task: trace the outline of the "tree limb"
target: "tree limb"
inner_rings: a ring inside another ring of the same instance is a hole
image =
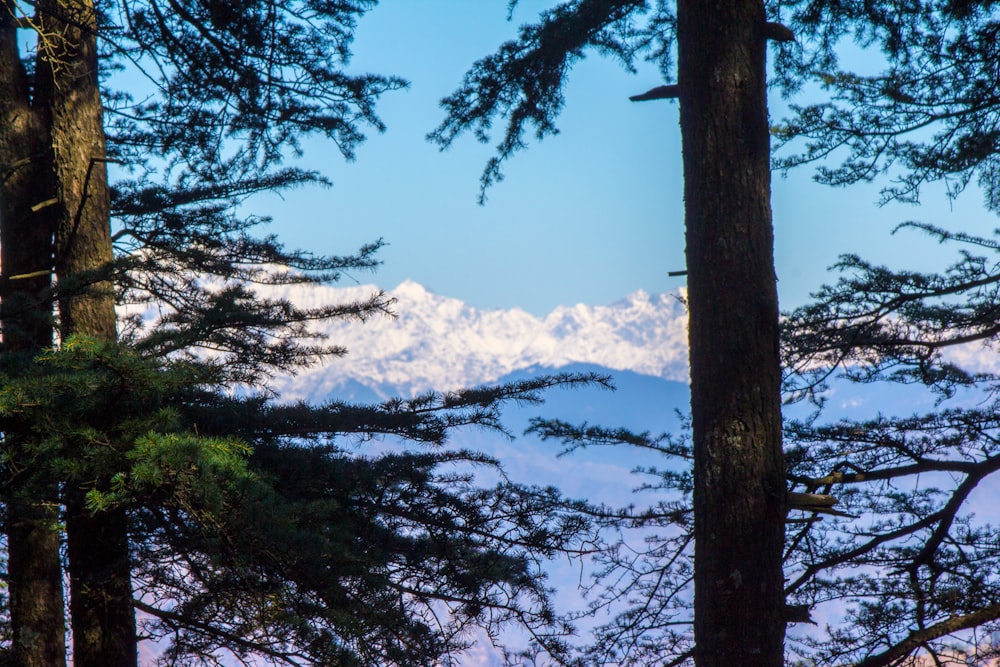
[[[976,627],[984,623],[1000,618],[1000,604],[995,604],[972,613],[960,616],[952,616],[932,626],[911,633],[908,637],[882,653],[871,656],[855,664],[855,667],[885,667],[930,641],[961,630],[965,630]]]
[[[632,101],[645,101],[661,99],[671,99],[679,97],[679,84],[670,84],[656,87],[642,94],[635,95],[628,97]]]

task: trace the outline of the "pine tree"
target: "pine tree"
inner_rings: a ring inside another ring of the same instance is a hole
[[[787,621],[802,624],[788,633],[787,663],[877,667],[934,664],[985,664],[999,655],[992,633],[1000,629],[997,526],[981,514],[998,479],[1000,428],[996,373],[990,371],[991,348],[997,341],[998,257],[1000,242],[995,238],[979,238],[926,225],[912,225],[947,244],[962,246],[958,261],[941,273],[891,269],[850,255],[841,259],[839,281],[818,290],[813,303],[789,313],[783,321],[784,387],[788,401],[813,399],[814,409],[808,419],[789,420],[784,424],[785,460],[791,494],[784,557]],[[666,653],[674,665],[690,658],[690,584],[693,568],[691,442],[685,437],[657,436],[539,421],[535,429],[544,437],[561,439],[569,446],[639,446],[663,454],[663,467],[649,470],[645,488],[663,497],[657,503],[608,513],[599,520],[639,534],[626,544],[610,541],[597,557],[597,578],[592,587],[592,611],[617,614],[612,621],[598,628],[593,642],[583,650],[586,662],[596,664],[660,665]],[[824,411],[826,390],[850,397],[851,382],[872,394],[904,394],[933,409],[895,414],[876,402],[876,416],[830,420]]]
[[[784,661],[785,620],[782,562],[785,510],[784,469],[781,450],[780,365],[778,350],[778,310],[770,204],[770,156],[765,71],[765,17],[762,2],[678,3],[678,79],[684,166],[693,445],[694,587],[694,664],[705,667],[737,664],[781,666]]]
[[[174,636],[173,654],[210,663],[218,650],[316,664],[432,664],[462,646],[466,624],[523,623],[556,651],[561,627],[550,611],[534,559],[569,545],[582,523],[558,516],[563,502],[550,493],[508,485],[482,490],[437,468],[491,462],[471,453],[404,454],[355,459],[335,445],[339,437],[386,435],[439,444],[452,429],[468,424],[497,428],[503,402],[534,399],[547,386],[606,381],[595,377],[564,377],[370,406],[271,407],[264,399],[227,399],[224,389],[238,383],[252,392],[273,372],[288,372],[343,349],[321,342],[309,323],[331,317],[365,318],[389,309],[382,293],[360,303],[305,309],[262,295],[255,284],[321,284],[345,270],[372,268],[378,242],[344,258],[285,250],[274,237],[254,235],[261,218],[237,216],[235,205],[254,192],[323,181],[319,175],[278,165],[309,132],[325,135],[351,159],[365,126],[383,129],[373,107],[379,95],[404,85],[394,77],[345,74],[352,31],[372,2],[231,4],[211,2],[68,3],[51,1],[0,6],[0,245],[3,249],[4,421],[13,657],[17,664],[55,665],[65,660],[56,506],[64,504],[75,665],[127,665],[136,663],[135,607],[149,615],[160,634]],[[147,78],[155,91],[139,100],[113,87],[118,67]],[[115,304],[157,308],[153,322],[134,316],[119,332]],[[117,164],[126,177],[110,184],[107,164]],[[293,482],[308,471],[316,484],[299,489]],[[281,526],[269,526],[269,511],[289,519]],[[359,531],[328,533],[340,520]],[[442,608],[452,615],[450,622],[430,622]],[[289,548],[307,545],[301,559],[290,558]],[[232,441],[233,423],[251,424]],[[33,39],[33,53],[21,52],[24,37]],[[405,512],[392,510],[399,498],[410,504]],[[300,446],[320,443],[307,455]]]
[[[820,489],[846,500],[847,511],[874,525],[867,540],[856,534],[856,523],[839,521],[806,527],[795,538],[809,550],[787,588],[800,600],[854,599],[850,628],[817,639],[808,647],[823,663],[874,666],[913,663],[920,660],[972,662],[994,658],[997,650],[985,638],[1000,626],[994,563],[996,528],[974,517],[972,491],[989,483],[996,468],[996,377],[962,360],[985,352],[997,337],[996,241],[925,223],[908,223],[901,228],[920,230],[943,242],[963,245],[959,260],[942,272],[921,272],[877,265],[853,254],[840,259],[840,280],[816,293],[814,303],[795,311],[784,324],[790,387],[804,396],[818,396],[826,378],[838,373],[852,382],[917,385],[937,393],[937,409],[924,414],[827,423],[801,423],[788,426],[790,476],[806,490]],[[793,108],[794,116],[775,130],[790,149],[805,143],[804,151],[781,160],[784,166],[815,163],[819,180],[837,185],[877,179],[891,169],[894,181],[883,189],[883,199],[919,202],[923,185],[943,181],[950,196],[957,196],[974,180],[982,189],[986,209],[998,211],[995,78],[997,64],[995,8],[987,2],[847,3],[789,3],[789,18],[806,48],[784,54],[785,85],[793,90],[804,75],[821,80],[830,99]],[[835,50],[852,37],[877,54],[882,71],[855,73],[841,65]]]
[[[788,663],[866,666],[985,663],[999,656],[992,635],[1000,629],[996,526],[975,516],[976,494],[996,479],[998,435],[997,374],[976,366],[998,341],[998,241],[924,223],[902,224],[903,229],[918,229],[943,242],[962,246],[958,261],[940,273],[884,267],[852,254],[840,259],[838,281],[817,291],[814,302],[789,314],[782,323],[784,386],[788,400],[813,399],[818,411],[809,419],[784,424],[789,509],[784,559],[787,622],[815,625],[790,634]],[[883,192],[889,198],[916,199],[923,184],[943,178],[955,194],[973,179],[985,190],[987,208],[995,209],[992,130],[995,117],[996,13],[991,3],[802,2],[781,4],[798,45],[778,52],[777,79],[791,91],[818,77],[834,99],[797,108],[797,116],[774,129],[783,141],[807,140],[805,153],[781,160],[786,167],[815,161],[820,179],[838,185],[876,177],[891,166],[896,181]],[[657,531],[633,552],[611,543],[600,556],[594,610],[614,609],[614,601],[631,600],[612,622],[600,628],[584,659],[600,664],[664,664],[680,664],[691,657],[689,582],[693,572],[691,443],[685,439],[540,421],[535,427],[543,436],[563,439],[570,447],[630,444],[662,452],[666,462],[648,486],[670,495],[653,507],[609,513],[603,520],[615,525]],[[896,391],[900,385],[925,388],[937,397],[936,409],[916,414],[830,421],[822,411],[824,392],[836,379]],[[851,38],[880,51],[887,64],[882,73],[860,75],[837,67],[840,46]],[[821,628],[812,617],[817,608],[827,617]],[[651,90],[654,98],[677,90]]]
[[[678,51],[676,82],[633,99],[679,98],[683,147],[693,429],[694,585],[694,656],[697,665],[782,665],[785,618],[782,570],[785,500],[781,438],[778,313],[770,207],[770,156],[766,101],[765,50],[768,37],[785,38],[786,28],[766,23],[764,4],[753,0],[710,3],[678,3],[676,18],[663,3],[641,22],[648,3],[577,0],[558,5],[468,72],[461,88],[443,102],[448,116],[432,137],[445,147],[467,129],[486,141],[492,120],[499,115],[509,117],[506,133],[482,178],[483,189],[500,180],[502,162],[525,145],[523,131],[533,125],[539,138],[555,131],[555,118],[563,103],[561,87],[569,65],[590,48],[617,56],[629,67],[641,50],[670,73],[674,33]]]
[[[58,281],[57,299],[60,335],[86,334],[109,340],[116,337],[113,288],[109,279],[114,273],[110,212],[112,196],[107,187],[106,164],[111,158],[105,146],[102,100],[124,98],[98,90],[98,76],[113,65],[107,54],[99,58],[98,35],[113,34],[120,40],[108,49],[124,60],[138,53],[149,53],[139,26],[167,28],[167,24],[139,20],[157,7],[129,7],[131,24],[121,32],[107,24],[108,17],[91,4],[37,3],[32,15],[22,14],[18,3],[3,6],[5,98],[7,117],[34,145],[15,135],[4,146],[2,162],[17,179],[7,181],[3,198],[11,213],[4,249],[35,239],[38,245],[19,249],[32,275],[52,270]],[[112,511],[92,517],[70,489],[66,500],[76,664],[129,664],[135,661],[134,616],[131,605],[125,517]],[[112,152],[123,159],[119,146],[128,146],[128,157],[141,157],[151,142],[178,140],[162,130],[168,124],[186,125],[185,141],[201,141],[200,152],[185,145],[173,151],[174,160],[185,167],[177,185],[183,187],[207,181],[210,186],[183,201],[188,204],[206,201],[308,178],[290,171],[254,181],[239,178],[263,140],[252,136],[240,160],[221,161],[222,146],[204,144],[205,132],[215,134],[184,98],[213,78],[205,62],[197,69],[203,80],[194,82],[183,66],[172,75],[191,84],[167,100],[151,100],[146,109],[114,109],[129,121],[114,124],[122,136],[113,138]],[[164,242],[143,244],[148,264],[162,285],[180,271],[216,260],[215,273],[231,278],[240,262],[282,258],[282,254],[271,241],[252,243],[238,223],[218,227],[223,211],[217,206],[192,212],[209,220],[178,226],[178,206],[159,201],[160,215],[173,215],[173,258]],[[306,113],[312,104],[301,107],[303,127],[324,127],[335,138],[347,132],[342,144],[348,151],[361,136],[351,123],[330,127],[348,109],[345,103],[323,119]],[[13,598],[14,637],[53,638],[45,656],[57,653],[63,630],[55,615],[21,633],[17,597]],[[36,59],[31,67],[21,60],[16,41],[22,27],[36,35]],[[295,358],[294,345],[263,345],[251,365],[270,362],[265,356]],[[342,77],[332,83],[318,83],[304,97],[375,80]],[[44,312],[52,312],[40,291],[49,288],[44,277],[26,288]],[[247,74],[260,73],[261,44],[251,53],[240,62]],[[200,28],[199,20],[181,11],[170,14],[189,35]],[[307,315],[296,313],[261,325],[275,330]],[[230,114],[230,132],[238,129],[256,111]],[[14,565],[38,558],[16,555],[24,540],[14,540],[10,546]],[[37,577],[14,574],[15,589],[24,591]],[[359,7],[333,8],[333,19],[348,19]],[[309,45],[315,50],[338,37],[322,38],[316,32]],[[188,299],[213,300],[207,290],[193,290]],[[338,267],[338,263],[317,258],[311,268]],[[132,267],[138,285],[150,286],[139,267]],[[118,233],[125,239],[143,238],[127,226]],[[208,248],[200,247],[209,233],[216,237]],[[255,310],[252,297],[244,298],[246,311]],[[357,90],[353,98],[362,100],[369,92]],[[226,23],[232,31],[251,27]],[[302,57],[306,49],[298,48],[290,55]],[[185,327],[173,326],[173,339]],[[216,315],[203,307],[198,315]],[[26,226],[39,231],[21,235]],[[173,40],[186,33],[178,28]],[[194,130],[201,124],[201,138]]]

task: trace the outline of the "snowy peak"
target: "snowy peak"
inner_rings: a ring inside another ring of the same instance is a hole
[[[331,342],[347,347],[348,354],[292,378],[280,379],[277,387],[285,397],[321,400],[347,384],[360,384],[380,395],[417,393],[431,389],[449,389],[491,382],[520,369],[536,366],[558,368],[577,363],[595,364],[614,370],[626,370],[676,381],[687,381],[687,317],[681,293],[650,295],[640,291],[608,306],[577,305],[557,308],[542,319],[519,309],[501,310],[479,310],[457,299],[436,295],[414,281],[407,280],[388,292],[394,299],[395,318],[377,318],[364,323],[334,321],[320,326]],[[289,289],[284,296],[303,306],[363,299],[379,289],[372,285],[345,288]]]

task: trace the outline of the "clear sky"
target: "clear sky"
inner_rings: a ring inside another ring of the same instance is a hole
[[[358,26],[353,68],[398,75],[411,81],[409,90],[388,94],[379,106],[388,131],[370,136],[353,163],[346,163],[331,145],[311,141],[300,164],[320,170],[334,181],[333,189],[311,188],[252,200],[249,208],[275,217],[272,230],[289,245],[339,255],[381,236],[388,244],[379,273],[352,275],[360,283],[374,282],[389,289],[408,277],[443,295],[459,298],[478,308],[521,308],[540,315],[561,304],[607,304],[637,290],[660,293],[683,285],[683,278],[668,278],[667,271],[684,269],[683,209],[677,104],[666,101],[631,103],[627,97],[663,83],[653,66],[630,75],[615,62],[592,54],[572,71],[559,135],[534,144],[506,164],[506,180],[490,190],[485,207],[477,204],[478,178],[493,148],[468,136],[444,153],[423,138],[443,119],[437,102],[457,86],[467,68],[554,2],[524,0],[507,23],[507,0],[383,0]],[[828,275],[825,271],[841,253],[852,252],[902,268],[940,268],[955,254],[911,231],[889,236],[898,222],[914,219],[985,234],[997,225],[974,191],[951,203],[939,188],[926,190],[922,207],[903,205],[876,206],[879,184],[837,189],[813,184],[808,167],[785,176],[774,175],[773,199],[779,291],[783,309],[800,305]],[[771,114],[779,119],[784,102],[772,92]]]

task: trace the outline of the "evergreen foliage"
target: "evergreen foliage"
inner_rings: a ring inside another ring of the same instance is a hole
[[[167,659],[213,664],[224,655],[265,658],[277,664],[357,664],[426,665],[454,659],[469,642],[468,627],[483,627],[493,634],[515,622],[556,653],[569,630],[550,608],[540,561],[559,553],[575,552],[589,521],[554,489],[528,488],[504,480],[492,487],[477,482],[476,468],[500,469],[497,461],[475,452],[442,448],[449,433],[462,424],[501,429],[499,409],[506,400],[540,401],[539,391],[556,386],[607,382],[601,378],[565,375],[527,380],[515,386],[484,388],[370,406],[333,403],[322,406],[272,404],[266,397],[236,398],[218,391],[218,366],[145,357],[128,346],[75,337],[39,358],[31,373],[5,377],[0,398],[0,429],[31,433],[27,443],[5,459],[10,487],[24,494],[54,478],[72,484],[98,478],[108,483],[90,487],[86,500],[92,513],[125,508],[132,518],[135,606],[144,614],[143,635],[168,642]],[[380,434],[437,446],[423,452],[374,445]],[[359,437],[376,451],[361,455],[341,442]],[[17,478],[38,479],[37,486]]]
[[[616,58],[629,70],[640,58],[657,63],[673,97],[679,99],[683,159],[692,410],[691,488],[668,501],[670,509],[657,506],[635,516],[626,511],[619,519],[663,530],[631,555],[617,542],[606,547],[597,577],[610,591],[597,595],[595,613],[611,601],[625,601],[626,611],[598,631],[594,644],[580,659],[603,664],[677,664],[694,659],[700,667],[740,664],[768,667],[780,666],[787,614],[782,587],[782,544],[786,503],[781,442],[779,332],[770,202],[770,158],[765,59],[769,37],[765,4],[756,0],[705,2],[632,2],[628,0],[566,0],[541,13],[537,22],[521,28],[518,36],[471,66],[458,90],[442,102],[447,117],[429,137],[445,148],[466,131],[487,142],[495,120],[508,122],[481,179],[481,196],[502,177],[501,165],[525,145],[530,130],[539,139],[556,132],[556,118],[564,103],[562,88],[570,68],[589,50]],[[631,442],[637,438],[617,431],[577,429],[554,423],[538,427],[549,436]],[[672,506],[690,502],[690,516]]]
[[[996,480],[998,431],[995,370],[966,364],[997,346],[998,241],[922,223],[901,225],[962,248],[956,263],[939,273],[896,270],[851,255],[840,259],[838,281],[817,291],[814,303],[787,314],[782,326],[785,399],[814,401],[813,418],[784,424],[788,491],[813,501],[790,507],[785,539],[786,617],[790,624],[786,664],[861,665],[868,667],[975,664],[1000,657],[993,633],[1000,631],[997,526],[975,515],[976,491]],[[796,41],[775,49],[774,81],[789,95],[809,90],[816,81],[831,98],[792,107],[793,115],[772,128],[773,136],[792,149],[804,140],[804,152],[776,160],[780,168],[815,163],[820,181],[840,185],[892,175],[884,197],[917,201],[922,184],[942,180],[954,196],[974,180],[984,190],[986,207],[996,211],[996,10],[994,2],[792,2],[769,4],[769,16],[790,26]],[[693,662],[691,446],[686,439],[544,421],[534,425],[539,434],[562,441],[568,449],[591,446],[638,446],[663,452],[664,464],[642,488],[657,494],[650,505],[598,512],[598,524],[615,527],[597,554],[591,612],[619,611],[578,654],[582,664],[679,665]],[[476,63],[457,92],[443,102],[448,117],[431,137],[446,145],[467,129],[487,141],[493,119],[508,118],[507,128],[483,176],[484,189],[499,180],[501,163],[526,145],[525,131],[534,127],[537,139],[556,132],[555,119],[564,102],[560,89],[569,67],[588,49],[610,53],[628,65],[641,55],[669,68],[674,26],[670,3],[580,2],[563,2],[492,55]],[[824,391],[836,382],[923,387],[937,397],[937,409],[920,414],[831,421],[822,413]],[[842,53],[858,46],[868,56],[863,73],[850,70]],[[742,489],[729,489],[734,503],[740,502]],[[646,26],[656,26],[657,36],[645,36]]]
[[[888,173],[893,182],[883,190],[884,198],[918,202],[921,185],[942,180],[954,196],[974,180],[982,187],[987,209],[999,211],[997,163],[998,109],[994,86],[998,58],[996,6],[991,1],[933,0],[906,2],[823,2],[794,0],[780,3],[783,17],[797,34],[799,48],[784,50],[778,64],[779,83],[792,92],[807,83],[820,83],[822,100],[794,106],[792,117],[775,127],[776,138],[795,147],[805,140],[805,150],[777,161],[782,168],[814,162],[819,181],[841,185],[874,179]],[[865,62],[842,56],[843,47],[853,43]]]
[[[997,341],[997,241],[926,223],[905,223],[901,229],[919,231],[960,250],[958,260],[941,272],[905,271],[875,264],[855,255],[840,258],[838,282],[820,289],[813,304],[791,313],[785,324],[786,382],[791,392],[821,402],[827,378],[838,374],[854,382],[922,384],[938,395],[938,409],[930,413],[833,423],[788,424],[790,480],[805,488],[830,489],[864,522],[838,520],[810,526],[794,537],[811,555],[799,560],[788,590],[801,600],[849,599],[853,602],[847,625],[813,638],[803,649],[831,664],[894,665],[929,659],[937,664],[970,663],[997,657],[990,634],[1000,628],[996,571],[996,525],[975,516],[974,490],[995,482],[997,414],[995,367],[969,364],[969,359],[994,349]],[[792,117],[774,130],[784,143],[806,148],[778,162],[783,167],[814,163],[820,181],[842,185],[891,174],[892,184],[883,189],[883,198],[918,202],[923,185],[941,181],[953,197],[974,181],[982,188],[985,208],[997,211],[995,71],[997,12],[993,2],[833,3],[784,3],[803,48],[784,53],[782,84],[792,91],[808,80],[818,80],[830,99],[794,107]],[[852,61],[837,58],[839,47],[852,38],[868,55],[866,71],[856,72]]]
[[[788,484],[791,492],[832,495],[838,502],[834,511],[790,512],[784,563],[789,606],[802,611],[788,637],[787,664],[862,665],[982,664],[1000,656],[992,634],[1000,630],[998,525],[984,508],[1000,467],[997,375],[981,362],[998,343],[996,286],[1000,280],[999,242],[920,225],[918,229],[960,249],[957,261],[941,273],[892,270],[849,255],[841,259],[839,281],[818,290],[815,302],[789,313],[783,323],[786,398],[790,401],[814,400],[816,410],[809,419],[786,420],[784,432]],[[663,453],[663,468],[638,471],[650,480],[641,488],[654,502],[602,514],[597,523],[624,529],[624,540],[607,540],[596,559],[591,611],[618,610],[612,621],[597,628],[595,641],[582,649],[585,664],[684,664],[691,659],[691,447],[686,438],[540,421],[534,427],[541,436],[560,440],[569,448],[600,446],[638,446]],[[936,409],[920,413],[882,414],[862,419],[826,420],[823,410],[826,390],[846,391],[845,383],[877,384],[884,393],[903,383],[936,395]]]
[[[843,622],[804,639],[795,651],[828,664],[895,665],[930,660],[943,664],[978,662],[998,657],[991,633],[1000,628],[1000,583],[997,579],[997,525],[977,516],[975,491],[996,483],[998,430],[997,376],[979,363],[972,367],[957,351],[971,351],[973,362],[996,344],[997,241],[926,227],[922,230],[949,241],[990,251],[985,255],[962,250],[959,261],[940,274],[897,271],[852,257],[842,258],[843,277],[834,285],[822,288],[815,303],[791,313],[787,321],[786,352],[790,371],[786,383],[794,393],[821,399],[826,380],[834,374],[857,383],[920,384],[938,395],[938,408],[932,412],[825,423],[818,419],[786,423],[786,454],[792,488],[836,495],[849,516],[801,526],[789,534],[788,594],[809,605],[838,599],[848,605]]]
[[[3,500],[8,511],[8,550],[15,552],[21,523],[47,539],[44,555],[58,557],[58,507],[77,529],[64,564],[72,580],[75,640],[88,642],[78,664],[134,663],[133,608],[141,612],[143,636],[167,642],[165,661],[215,665],[227,655],[282,664],[435,665],[453,662],[476,626],[493,635],[505,624],[518,623],[556,654],[568,627],[552,614],[539,561],[558,552],[573,552],[588,522],[554,490],[521,487],[505,479],[495,460],[443,446],[453,429],[471,425],[501,431],[500,410],[508,402],[537,401],[549,387],[608,382],[604,377],[562,375],[371,405],[275,404],[265,385],[269,374],[293,371],[343,349],[327,342],[310,326],[321,319],[388,314],[391,301],[381,292],[357,303],[303,309],[266,293],[261,286],[328,283],[348,271],[374,268],[380,240],[342,258],[289,249],[256,229],[268,220],[236,210],[252,193],[326,182],[321,175],[282,165],[307,134],[324,135],[350,160],[367,129],[384,129],[373,107],[380,95],[406,85],[398,77],[347,73],[353,29],[374,2],[161,2],[0,3],[0,246],[23,256],[4,256],[2,318],[4,337],[0,423],[4,436]],[[33,615],[30,627],[11,608],[11,660],[50,667],[63,661],[61,608],[58,616]],[[102,83],[97,106],[78,116],[85,122],[103,116],[102,127],[80,131],[59,96],[92,91],[92,74]],[[76,307],[107,302],[111,285],[117,303],[133,312],[113,341],[114,324]],[[9,568],[9,582],[43,600],[42,590],[22,566]],[[78,591],[85,604],[117,604],[112,629],[76,602]],[[86,146],[83,165],[64,159],[74,146]],[[115,164],[121,177],[104,190],[107,163]],[[82,182],[77,208],[61,194]],[[94,543],[107,534],[127,554]],[[502,481],[486,485],[476,473],[487,469]],[[85,231],[96,245],[76,244]],[[122,583],[135,599],[119,600]],[[42,232],[25,245],[27,229]],[[356,451],[352,439],[373,451]]]
[[[309,322],[329,317],[366,316],[387,311],[384,294],[356,304],[299,311],[286,301],[271,301],[252,291],[255,284],[316,284],[339,279],[344,271],[374,269],[380,240],[341,258],[285,248],[275,236],[256,232],[269,219],[237,212],[237,206],[253,193],[327,182],[320,174],[281,165],[290,153],[299,154],[304,135],[321,135],[333,141],[346,159],[353,159],[367,129],[385,130],[374,109],[379,95],[404,87],[406,82],[391,76],[346,73],[354,27],[375,2],[287,2],[232,5],[215,2],[106,2],[95,6],[108,162],[116,165],[123,176],[110,185],[116,263],[60,283],[53,299],[87,288],[97,278],[114,276],[121,304],[157,304],[164,316],[127,332],[134,344],[163,353],[202,347],[227,354],[235,377],[245,381],[257,380],[265,370],[287,370],[341,350],[336,346],[310,345]],[[8,2],[3,11],[36,28],[41,14],[58,9],[42,8],[33,16],[29,5]],[[23,66],[30,76],[35,68],[28,59]],[[44,50],[46,35],[35,37]]]
[[[554,386],[607,382],[594,376],[562,376],[372,405],[281,405],[266,394],[266,378],[343,350],[318,338],[309,323],[332,317],[368,317],[389,310],[385,294],[352,305],[302,309],[266,295],[259,285],[327,283],[346,271],[375,267],[379,241],[341,258],[285,249],[275,237],[256,233],[264,219],[235,211],[253,192],[324,183],[322,176],[282,164],[308,133],[326,136],[351,160],[367,129],[382,130],[374,105],[379,95],[406,85],[394,76],[347,74],[352,30],[374,2],[222,2],[170,0],[95,4],[0,2],[0,216],[5,235],[20,214],[48,201],[18,181],[54,147],[45,145],[46,68],[73,63],[50,26],[67,25],[97,38],[108,154],[91,156],[90,166],[116,163],[123,176],[108,192],[115,256],[51,280],[56,224],[36,226],[49,236],[14,274],[2,280],[4,343],[0,397],[5,509],[59,506],[59,485],[83,489],[88,513],[128,518],[133,586],[144,635],[168,641],[166,660],[213,665],[225,654],[283,664],[431,665],[453,662],[475,626],[493,633],[510,621],[527,628],[539,645],[528,659],[587,664],[685,664],[693,660],[693,445],[685,439],[541,421],[533,429],[574,447],[631,445],[656,450],[666,458],[643,488],[658,495],[649,507],[593,508],[567,502],[551,489],[478,484],[478,470],[499,471],[488,456],[440,446],[455,427],[478,426],[502,431],[500,407]],[[807,622],[809,609],[847,608],[844,618],[791,636],[787,662],[877,667],[933,661],[942,665],[999,657],[984,636],[1000,629],[997,528],[974,517],[969,500],[999,468],[996,375],[963,365],[952,349],[997,341],[998,242],[918,223],[925,233],[972,248],[941,274],[897,271],[849,255],[840,262],[843,277],[784,322],[785,387],[790,399],[813,398],[820,408],[826,381],[840,373],[849,381],[919,384],[939,393],[939,409],[927,414],[824,423],[821,416],[784,425],[788,490],[835,497],[841,505],[789,514],[785,544],[785,621]],[[806,139],[804,153],[779,160],[781,167],[816,162],[821,180],[842,185],[893,172],[886,198],[916,199],[923,184],[943,179],[955,195],[975,178],[996,211],[996,12],[992,2],[793,2],[767,8],[793,28],[797,41],[777,48],[776,81],[791,93],[816,80],[834,99],[800,106],[772,132],[783,143]],[[495,119],[507,119],[502,138],[482,177],[483,192],[502,177],[502,164],[529,141],[555,133],[566,73],[589,49],[618,59],[628,68],[647,58],[671,78],[677,26],[673,2],[566,0],[473,67],[457,92],[443,102],[448,116],[430,138],[445,147],[466,131],[487,142]],[[621,609],[575,654],[562,640],[569,627],[550,608],[539,560],[558,552],[581,553],[580,539],[593,526],[608,531],[590,546],[597,570],[590,613]],[[111,280],[119,304],[155,309],[155,318],[130,318],[118,341],[66,334],[53,348],[51,330],[66,315],[56,305],[97,294]],[[849,37],[883,54],[884,70],[858,74],[840,66],[838,50]],[[397,439],[429,445],[419,450],[394,447]],[[17,50],[33,34],[35,54]],[[972,390],[976,403],[955,402]]]
[[[441,102],[446,114],[440,126],[427,136],[444,149],[465,132],[471,132],[480,142],[489,143],[494,120],[505,119],[507,123],[495,154],[488,162],[481,178],[480,200],[484,201],[487,188],[502,180],[502,163],[527,146],[526,134],[533,133],[537,139],[557,133],[556,119],[564,104],[562,89],[571,66],[582,58],[588,50],[616,58],[630,71],[637,58],[643,57],[657,63],[668,77],[673,75],[676,21],[672,2],[657,0],[652,11],[643,0],[569,0],[541,13],[538,21],[521,27],[518,38],[502,44],[495,53],[476,62],[466,74],[460,87]]]

